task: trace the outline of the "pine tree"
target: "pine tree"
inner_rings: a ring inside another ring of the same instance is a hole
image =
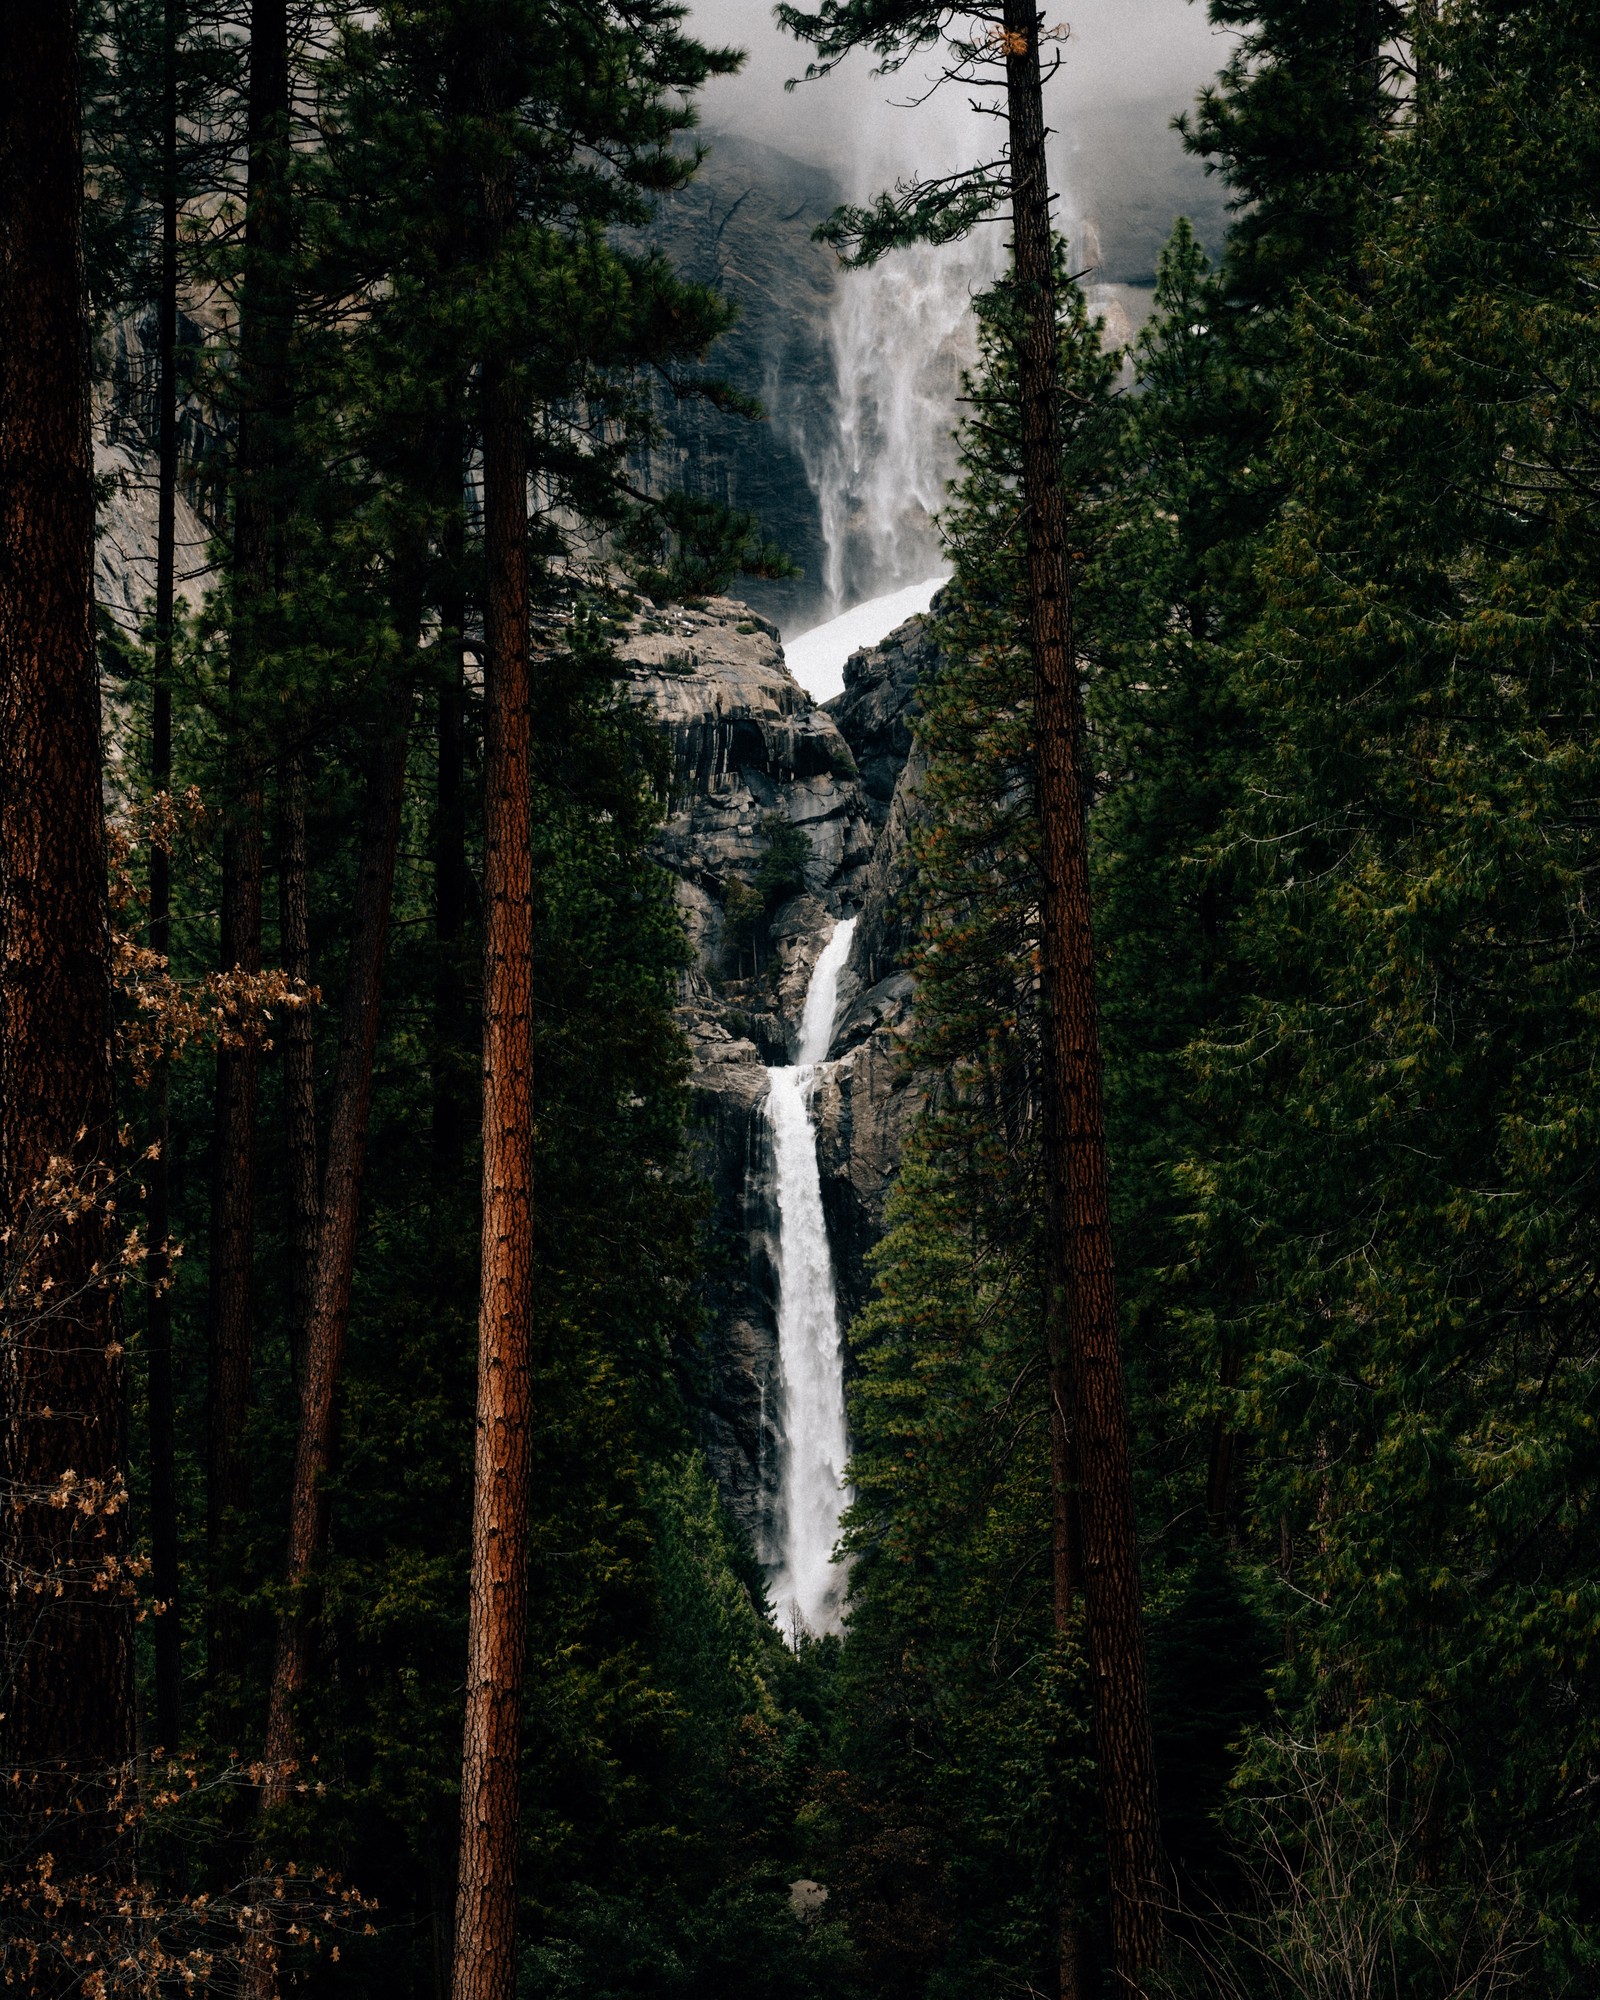
[[[482,398],[485,541],[485,776],[483,1200],[472,1565],[462,1786],[462,1840],[457,1897],[453,2000],[509,2000],[514,1991],[522,1698],[527,1616],[527,1536],[533,1295],[532,1146],[532,878],[527,828],[530,803],[530,654],[525,417],[509,355],[497,348],[484,356]],[[483,192],[486,261],[501,255],[516,206],[506,122],[513,108],[504,23],[485,24],[478,55],[477,107],[499,157],[486,169]]]
[[[122,1356],[117,1310],[108,919],[98,684],[91,621],[92,476],[89,437],[88,323],[82,255],[83,165],[76,10],[53,4],[17,17],[0,54],[0,1327],[3,1334],[5,1694],[0,1750],[8,1776],[7,1953],[17,1978],[32,1979],[36,1949],[84,1967],[100,1895],[109,1901],[132,1866],[126,1788],[133,1739]]]
[[[338,1389],[344,1363],[365,1168],[383,973],[402,820],[410,698],[408,682],[395,695],[396,720],[373,748],[362,837],[326,1163],[318,1205],[319,1227],[298,1379],[301,1405],[290,1505],[286,1608],[281,1620],[269,1702],[262,1804],[266,1812],[282,1806],[298,1759],[297,1704],[303,1696],[308,1674],[306,1623],[300,1601],[328,1536],[328,1479],[334,1450]]]
[[[867,260],[918,236],[947,241],[1005,200],[1011,217],[1019,439],[1018,480],[1027,553],[1029,646],[1034,670],[1035,804],[1040,826],[1041,972],[1046,1059],[1042,1071],[1047,1169],[1043,1190],[1050,1232],[1050,1350],[1067,1358],[1079,1562],[1085,1595],[1118,1977],[1135,1982],[1157,1953],[1160,1864],[1125,1388],[1115,1292],[1086,825],[1091,790],[1074,633],[1057,369],[1057,284],[1046,157],[1041,68],[1042,17],[1034,0],[1006,0],[998,23],[987,9],[960,10],[969,38],[950,32],[951,10],[915,0],[887,8],[867,0],[825,0],[816,13],[780,6],[779,19],[819,51],[818,75],[860,46],[873,49],[895,68],[914,50],[950,39],[945,81],[966,83],[991,64],[1004,74],[1006,160],[881,198],[875,210],[841,213],[830,232]],[[1066,1412],[1059,1419],[1057,1492],[1066,1489]],[[1063,1952],[1063,1991],[1074,1989],[1073,1952]]]
[[[1441,1958],[1472,1964],[1500,1949],[1477,1915],[1490,1876],[1522,1950],[1531,1950],[1530,1895],[1546,1914],[1544,1978],[1558,1991],[1584,1951],[1583,1839],[1562,1780],[1590,1754],[1557,1719],[1586,1674],[1554,1599],[1587,1596],[1586,1476],[1561,1440],[1587,1421],[1588,1381],[1571,1345],[1591,1251],[1580,1186],[1588,1004],[1581,825],[1592,731],[1587,702],[1593,489],[1580,469],[1593,123],[1581,107],[1595,30],[1578,12],[1511,6],[1458,9],[1428,28],[1427,92],[1391,131],[1336,254],[1306,268],[1281,318],[1280,425],[1270,470],[1285,503],[1261,536],[1259,617],[1236,638],[1236,682],[1256,741],[1216,845],[1250,857],[1236,932],[1244,989],[1196,1049],[1212,1123],[1183,1164],[1196,1215],[1195,1258],[1243,1254],[1251,1282],[1206,1302],[1243,1370],[1235,1402],[1252,1456],[1248,1515],[1257,1552],[1281,1570],[1279,1608],[1292,1655],[1277,1681],[1283,1724],[1258,1738],[1246,1775],[1310,1824],[1334,1784],[1352,1810],[1337,1839],[1353,1855],[1379,1826],[1412,1903],[1377,1904],[1404,1992],[1434,1991]],[[1296,1727],[1315,1745],[1316,1770],[1290,1744]],[[1504,142],[1485,151],[1483,123],[1492,114]]]
[[[920,694],[919,741],[929,766],[919,790],[914,883],[919,934],[914,1062],[934,1083],[932,1104],[903,1169],[877,1265],[878,1296],[851,1334],[864,1371],[852,1404],[856,1441],[850,1710],[864,1765],[885,1789],[922,1795],[938,1848],[968,1884],[969,1907],[948,1949],[954,1966],[1004,1965],[1006,1976],[1087,1985],[1099,1959],[1095,1857],[1080,1586],[1063,1511],[1063,1381],[1049,1335],[1050,1257],[1043,1227],[1042,1026],[1038,997],[1039,855],[1026,561],[1014,527],[1022,428],[1016,377],[1016,298],[1009,282],[978,303],[983,366],[967,385],[961,478],[943,525],[956,569],[935,625],[941,663]],[[1075,499],[1070,532],[1083,575],[1094,575],[1117,514],[1106,494],[1126,427],[1111,393],[1116,371],[1075,287],[1064,285],[1059,359],[1071,423],[1063,471]],[[888,1741],[901,1730],[939,1775],[915,1782]],[[1009,1824],[1010,1867],[999,1875],[994,1823]]]

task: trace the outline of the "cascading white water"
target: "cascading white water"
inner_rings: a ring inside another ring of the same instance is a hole
[[[778,1333],[784,1446],[780,1501],[780,1561],[772,1592],[776,1620],[783,1633],[837,1631],[842,1622],[845,1575],[832,1559],[841,1517],[849,1498],[843,1479],[847,1453],[842,1350],[832,1258],[825,1225],[812,1105],[817,1072],[831,1040],[840,979],[856,920],[838,922],[816,965],[806,997],[794,1065],[768,1068],[767,1120],[772,1134],[778,1219]]]
[[[835,387],[833,421],[820,440],[810,428],[800,438],[810,480],[818,498],[827,552],[825,578],[832,613],[932,574],[943,564],[933,516],[946,502],[946,484],[956,469],[954,430],[962,370],[971,366],[977,352],[971,298],[994,277],[1000,248],[993,232],[981,232],[953,246],[908,248],[870,268],[841,272],[828,326]]]

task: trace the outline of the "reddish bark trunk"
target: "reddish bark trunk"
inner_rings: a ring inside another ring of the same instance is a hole
[[[129,1596],[119,1572],[123,1548],[123,1371],[111,1274],[117,1243],[107,1202],[114,1158],[106,885],[98,682],[90,612],[93,497],[89,440],[88,345],[81,252],[82,165],[76,9],[64,0],[10,9],[0,45],[0,1232],[0,1495],[0,1574],[4,1575],[5,1691],[0,1723],[5,1828],[1,1874],[14,1898],[47,1855],[68,1898],[54,1925],[58,1936],[71,1924],[73,1878],[126,1876],[131,1838],[114,1804],[132,1752]],[[37,1199],[52,1172],[91,1198],[74,1220]],[[29,1927],[24,1903],[8,1902],[0,1927],[17,1942]]]
[[[1113,1975],[1135,1989],[1159,1946],[1159,1845],[1125,1395],[1112,1261],[1086,831],[1087,803],[1082,708],[1073,649],[1065,497],[1060,457],[1057,313],[1035,0],[1004,0],[1014,252],[1021,330],[1017,356],[1022,425],[1029,609],[1035,678],[1035,754],[1042,871],[1042,951],[1045,1010],[1049,1227],[1060,1249],[1066,1346],[1071,1376],[1082,1575],[1109,1879]]]
[[[1067,1345],[1067,1332],[1059,1306],[1065,1288],[1060,1272],[1059,1246],[1052,1246],[1047,1277],[1047,1344],[1052,1522],[1052,1591],[1055,1628],[1059,1633],[1067,1630],[1075,1605],[1079,1567],[1073,1436],[1072,1384]]]
[[[466,993],[462,956],[467,888],[464,782],[465,716],[464,631],[466,606],[458,581],[463,557],[459,495],[446,554],[451,573],[449,598],[441,607],[441,644],[450,659],[437,699],[437,761],[434,830],[434,913],[437,972],[434,1007],[434,1052],[431,1132],[435,1181],[441,1187],[450,1186],[460,1169],[466,1133],[460,1067],[466,1027]]]
[[[1048,1251],[1046,1324],[1052,1512],[1051,1529],[1053,1613],[1056,1633],[1064,1636],[1072,1622],[1078,1581],[1077,1514],[1074,1465],[1071,1379],[1066,1347],[1066,1332],[1059,1306],[1064,1290],[1060,1274],[1059,1247],[1052,1238]],[[1060,1827],[1059,1869],[1060,1897],[1057,1931],[1057,2000],[1082,2000],[1084,1977],[1080,1874],[1081,1843],[1071,1823]]]
[[[316,1113],[312,1009],[308,1006],[291,1009],[282,1027],[284,1105],[290,1226],[290,1340],[291,1382],[298,1388],[303,1381],[305,1347],[314,1291],[320,1217],[317,1165]],[[308,986],[311,974],[304,770],[303,754],[296,748],[285,757],[282,770],[279,853],[280,930],[285,973]]]
[[[526,1633],[532,1263],[532,893],[526,451],[519,391],[503,361],[489,361],[483,378],[486,681],[485,690],[485,886],[482,1254],[469,1630],[453,2000],[513,2000],[516,1988],[515,1929],[522,1687]],[[491,216],[501,225],[509,218],[509,187],[489,188]]]
[[[300,1418],[290,1508],[285,1612],[280,1622],[270,1703],[262,1802],[268,1812],[285,1802],[298,1755],[296,1706],[306,1680],[307,1644],[303,1599],[315,1562],[326,1546],[328,1523],[326,1482],[334,1449],[338,1394],[348,1329],[385,954],[402,820],[407,737],[401,732],[384,740],[375,754],[365,815],[312,1296],[306,1331]]]

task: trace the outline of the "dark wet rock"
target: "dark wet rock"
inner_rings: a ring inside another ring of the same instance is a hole
[[[916,618],[899,627],[877,646],[856,652],[844,665],[845,690],[825,705],[850,748],[877,824],[883,823],[911,749],[918,687],[936,655],[922,618]]]
[[[653,714],[671,744],[670,800],[656,852],[675,877],[693,957],[681,994],[685,1025],[696,1046],[708,1030],[734,1027],[766,1060],[781,1061],[792,1047],[810,973],[835,919],[857,904],[874,848],[874,824],[847,745],[833,719],[791,678],[773,627],[733,599],[712,598],[700,608],[678,607],[640,612],[620,647],[631,697]],[[749,907],[778,821],[798,828],[806,835],[805,891],[752,918]]]
[[[662,198],[644,238],[664,251],[685,276],[723,286],[739,303],[739,318],[710,354],[706,372],[763,406],[766,421],[756,422],[704,400],[661,392],[656,405],[663,433],[635,469],[654,491],[681,490],[752,512],[802,571],[793,579],[751,580],[746,587],[759,609],[795,630],[827,615],[826,550],[821,508],[807,467],[821,462],[830,445],[837,392],[829,325],[839,273],[837,256],[813,234],[848,192],[841,181],[824,169],[794,159],[745,136],[709,131],[706,158],[692,183]]]
[[[903,1055],[914,995],[908,965],[916,925],[905,887],[923,763],[911,737],[918,684],[937,664],[921,621],[913,621],[848,663],[845,694],[823,709],[788,674],[774,628],[736,600],[715,598],[696,606],[641,609],[619,646],[631,698],[652,714],[670,742],[670,800],[655,852],[673,875],[693,957],[680,986],[680,1017],[690,1042],[698,1156],[714,1201],[707,1274],[708,1329],[699,1407],[700,1436],[724,1495],[759,1552],[768,1557],[779,1467],[776,1242],[769,1136],[763,1114],[768,1065],[790,1060],[813,967],[836,921],[850,913],[859,919],[842,981],[840,1013],[815,1099],[823,1193],[845,1319],[857,1311],[871,1290],[866,1258],[881,1233],[885,1202],[921,1096]],[[775,821],[805,832],[805,886],[767,909],[754,894]]]
[[[680,986],[680,1017],[690,1042],[698,1156],[714,1202],[707,1275],[708,1333],[699,1417],[702,1440],[723,1492],[757,1548],[766,1554],[778,1462],[775,1244],[768,1137],[761,1107],[767,1091],[766,1065],[789,1061],[814,965],[837,919],[858,905],[874,851],[873,819],[838,726],[788,674],[774,628],[733,599],[709,599],[701,606],[642,610],[619,645],[631,698],[652,713],[670,744],[670,798],[655,853],[673,875],[692,955]],[[798,828],[806,835],[805,886],[767,909],[756,890],[775,824]]]

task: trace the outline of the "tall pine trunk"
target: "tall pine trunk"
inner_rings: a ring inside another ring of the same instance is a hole
[[[1068,1633],[1075,1608],[1078,1582],[1078,1540],[1073,1443],[1073,1405],[1065,1326],[1058,1306],[1064,1290],[1057,1237],[1051,1231],[1046,1244],[1046,1344],[1051,1500],[1052,1602],[1054,1626],[1059,1639]],[[1058,1831],[1059,1907],[1057,1925],[1057,2000],[1082,2000],[1084,1985],[1081,1867],[1081,1839],[1076,1828],[1064,1820]]]
[[[440,644],[445,654],[436,705],[436,787],[434,825],[434,927],[437,958],[434,1002],[431,1137],[434,1182],[441,1192],[449,1189],[460,1169],[465,1138],[460,1061],[467,1023],[463,955],[467,893],[466,828],[464,784],[465,738],[465,631],[463,478],[459,467],[444,541],[445,595],[440,607]]]
[[[155,1719],[157,1744],[174,1750],[180,1735],[182,1685],[179,1552],[175,1451],[175,1397],[172,1349],[169,1075],[163,1060],[152,1076],[150,1114],[156,1154],[148,1168],[146,1288],[147,1409],[152,1562]],[[158,490],[152,721],[152,789],[158,798],[170,794],[172,781],[172,680],[176,566],[178,191],[178,51],[183,15],[182,0],[167,0],[163,14],[160,202],[161,224],[157,348]],[[151,844],[148,917],[149,947],[166,960],[171,948],[171,862],[166,842],[156,838]]]
[[[402,725],[377,745],[368,785],[313,1284],[305,1334],[299,1425],[291,1495],[285,1608],[280,1621],[270,1700],[262,1804],[268,1812],[285,1803],[298,1756],[297,1705],[306,1681],[307,1637],[303,1599],[314,1565],[326,1546],[328,1523],[327,1477],[332,1463],[339,1391],[349,1322],[386,947],[403,810],[408,733]]]
[[[93,499],[82,237],[82,159],[76,7],[63,0],[10,9],[0,44],[0,1233],[0,1563],[4,1580],[4,1696],[0,1703],[0,1875],[12,1892],[0,1928],[20,1944],[30,1875],[48,1869],[64,1897],[54,1934],[74,1929],[74,1883],[88,1876],[95,1901],[129,1873],[131,1836],[117,1802],[132,1752],[131,1630],[124,1576],[124,1384],[112,1278],[117,1246],[110,1205],[115,1143],[110,1052],[110,993],[99,699],[91,609]],[[46,1183],[84,1201],[52,1201]]]
[[[471,1574],[453,2000],[513,2000],[516,1986],[515,1930],[522,1688],[526,1636],[532,1309],[532,926],[527,449],[519,387],[503,355],[486,360],[482,376],[485,551],[485,881],[482,1236]],[[509,166],[484,189],[493,255],[512,216]],[[485,63],[485,100],[491,117],[499,110],[493,59]]]
[[[290,1010],[282,1029],[285,1136],[290,1222],[290,1381],[297,1390],[303,1381],[305,1348],[314,1290],[320,1222],[312,1009],[307,1005]],[[285,754],[280,773],[279,852],[280,937],[285,974],[307,987],[311,981],[304,751],[296,744]]]
[[[250,23],[245,249],[238,350],[239,417],[235,482],[227,767],[222,866],[220,961],[223,969],[253,974],[261,970],[263,867],[263,765],[254,707],[276,583],[278,493],[274,477],[281,436],[287,333],[286,273],[289,144],[287,15],[284,0],[253,0]],[[207,1521],[211,1674],[234,1675],[242,1664],[243,1626],[232,1600],[232,1540],[250,1497],[245,1442],[253,1363],[252,1290],[255,1207],[255,1155],[261,1055],[259,1032],[248,1018],[234,1042],[218,1051],[213,1166]]]
[[[1110,1224],[1086,828],[1088,796],[1082,705],[1074,656],[1059,416],[1057,308],[1035,0],[1004,0],[1015,273],[1021,326],[1017,358],[1021,408],[1029,612],[1035,681],[1035,750],[1042,879],[1042,968],[1045,1000],[1047,1228],[1058,1246],[1062,1339],[1070,1376],[1080,1558],[1110,1890],[1113,1973],[1135,1989],[1159,1946],[1159,1847],[1124,1378],[1119,1344]]]

